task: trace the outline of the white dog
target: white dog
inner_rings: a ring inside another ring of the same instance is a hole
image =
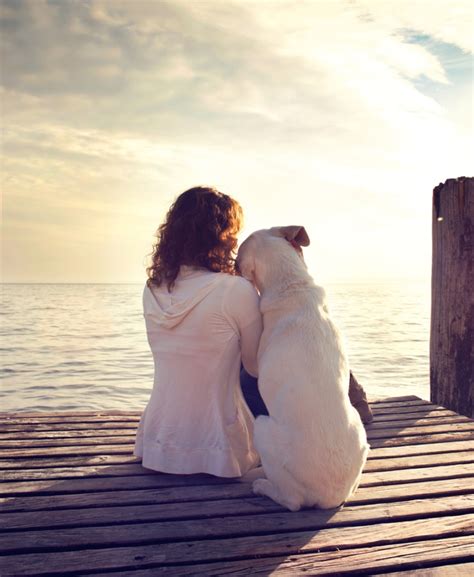
[[[349,369],[340,335],[329,317],[323,289],[315,284],[304,263],[301,246],[309,245],[309,237],[302,226],[288,226],[256,231],[240,247],[237,262],[242,275],[255,284],[261,295],[261,310],[264,321],[264,329],[258,350],[259,389],[270,414],[256,418],[254,433],[255,446],[260,455],[265,477],[253,482],[253,493],[267,496],[292,511],[299,510],[302,506],[337,507],[347,500],[358,485],[368,452],[366,434],[357,410],[351,406],[348,394],[349,380]]]

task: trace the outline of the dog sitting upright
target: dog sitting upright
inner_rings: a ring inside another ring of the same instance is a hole
[[[265,478],[253,481],[253,493],[267,496],[293,512],[304,506],[331,508],[339,506],[346,501],[358,485],[369,449],[364,428],[358,413],[349,400],[349,367],[340,336],[328,313],[324,290],[315,284],[304,263],[301,246],[309,245],[309,237],[302,226],[288,226],[256,231],[241,246],[236,260],[243,276],[255,284],[260,293],[264,327],[258,353],[259,388],[270,415],[257,417],[254,430],[254,441],[261,458]]]

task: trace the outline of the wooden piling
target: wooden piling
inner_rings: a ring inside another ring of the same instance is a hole
[[[466,416],[474,417],[474,237],[473,231],[474,219],[474,178],[461,177],[456,179],[450,179],[436,187],[433,192],[433,208],[432,225],[433,235],[432,280],[431,335],[430,344],[430,380],[431,400]]]

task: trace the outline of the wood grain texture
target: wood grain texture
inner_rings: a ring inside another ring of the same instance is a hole
[[[462,178],[448,180],[434,189],[433,194],[432,227],[432,294],[430,356],[430,387],[432,400],[469,417],[474,417],[474,217],[474,178]]]
[[[408,571],[442,569],[457,566],[461,572],[471,569],[474,551],[474,422],[438,406],[411,396],[372,402],[376,418],[367,431],[372,446],[359,488],[342,509],[326,511],[311,508],[292,514],[269,499],[253,495],[250,484],[206,475],[168,475],[144,469],[132,453],[137,417],[129,413],[47,416],[15,417],[12,424],[6,416],[0,426],[0,475],[0,540],[2,575],[68,576],[88,574],[139,577],[162,575],[358,575]]]
[[[63,576],[85,570],[95,572],[98,568],[124,570],[152,566],[156,575],[203,575],[207,576],[228,575],[275,575],[299,571],[308,574],[346,573],[351,565],[358,570],[399,566],[412,567],[417,563],[472,558],[472,534],[463,535],[464,531],[472,531],[469,521],[466,529],[462,521],[455,520],[450,524],[441,523],[441,533],[453,534],[450,538],[422,540],[422,536],[433,537],[433,533],[422,521],[414,526],[410,537],[400,537],[401,526],[389,529],[386,537],[362,533],[362,546],[350,547],[354,532],[341,536],[341,530],[335,530],[333,535],[328,535],[329,530],[312,538],[312,532],[307,532],[295,539],[295,535],[289,534],[286,538],[288,542],[280,535],[261,538],[257,548],[247,541],[242,545],[236,538],[226,545],[221,541],[205,541],[183,545],[170,544],[105,549],[83,552],[51,553],[10,556],[3,575],[32,575],[39,576],[52,573]],[[206,554],[212,558],[213,563],[199,563],[198,559],[204,561]],[[262,551],[262,558],[257,558],[251,553],[258,549]],[[181,565],[180,560],[188,560],[188,565]],[[335,544],[345,542],[347,546]],[[218,561],[219,557],[228,561]],[[245,559],[237,559],[243,555]],[[235,542],[237,551],[233,547]]]

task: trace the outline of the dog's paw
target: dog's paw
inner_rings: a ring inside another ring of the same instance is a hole
[[[268,496],[268,494],[270,486],[270,482],[266,479],[258,479],[252,482],[252,490],[254,494],[264,496]]]

